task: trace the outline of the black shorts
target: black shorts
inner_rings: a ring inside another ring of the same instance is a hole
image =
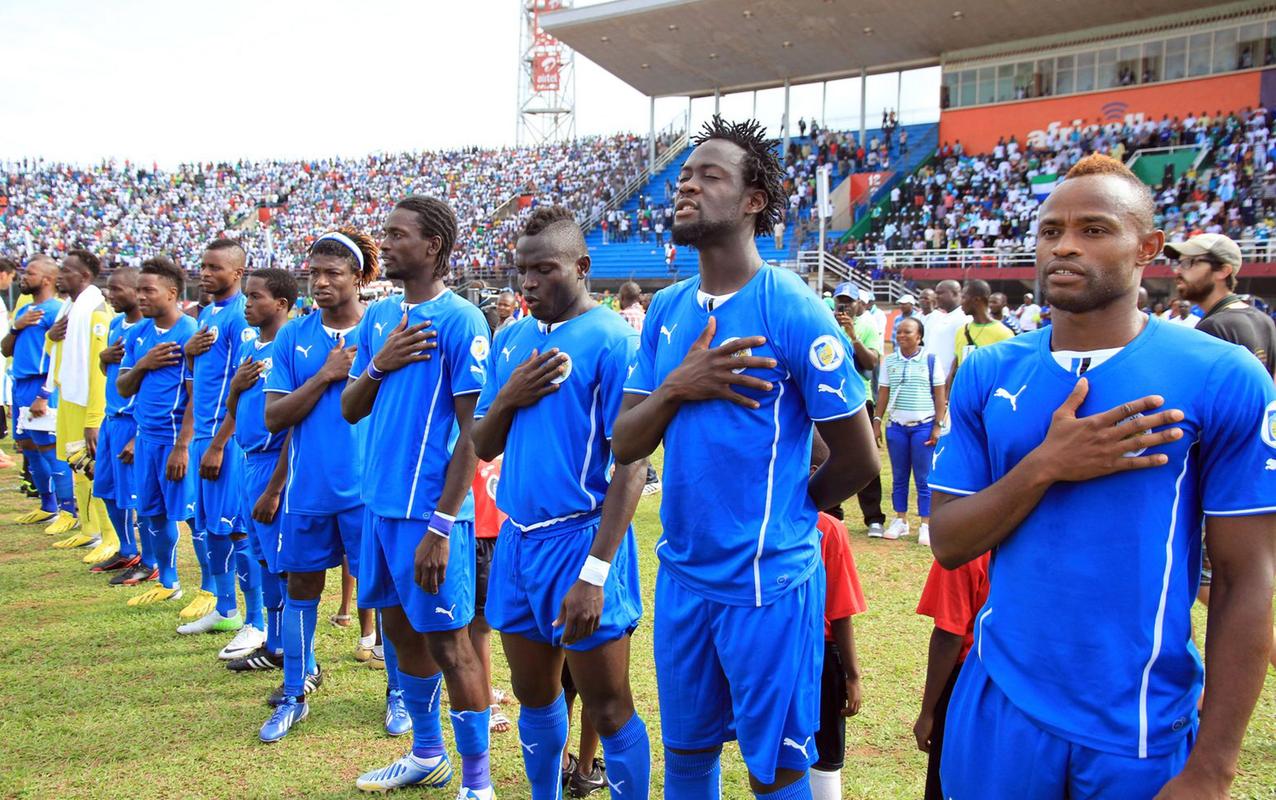
[[[475,538],[475,616],[484,616],[491,564],[496,543],[496,538]]]
[[[836,644],[826,640],[824,650],[824,663],[821,678],[819,729],[814,736],[818,757],[814,768],[823,771],[834,771],[842,769],[845,757],[845,718],[841,715],[847,701],[846,676]]]

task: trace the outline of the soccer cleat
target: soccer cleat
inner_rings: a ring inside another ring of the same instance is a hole
[[[303,699],[291,698],[285,698],[275,709],[271,716],[261,728],[259,734],[261,741],[268,743],[275,742],[285,737],[293,725],[305,719],[309,714],[308,704]]]
[[[237,610],[232,617],[226,617],[214,609],[198,619],[180,626],[176,629],[179,634],[185,635],[220,632],[231,630],[238,630],[242,625],[242,619]]]
[[[265,633],[252,625],[242,625],[235,637],[217,654],[220,660],[228,661],[246,656],[252,653],[265,643]]]
[[[283,669],[283,655],[268,652],[263,645],[245,656],[225,662],[227,669],[233,672],[243,672],[278,669]]]
[[[403,693],[401,689],[387,691],[385,719],[384,725],[387,734],[391,736],[399,736],[411,732],[413,728],[413,724],[403,699]]]
[[[868,525],[868,529],[867,534],[869,538],[882,538],[884,533],[883,525],[879,523],[873,523]]]
[[[928,523],[923,523],[919,525],[918,538],[918,544],[925,546],[930,546],[930,540],[929,527]]]
[[[16,516],[12,519],[15,524],[33,524],[49,522],[55,519],[58,513],[46,511],[42,509],[36,509]]]
[[[458,792],[456,800],[494,800],[495,796],[494,787],[490,786],[482,789],[472,789],[463,786]]]
[[[83,557],[83,562],[87,564],[94,565],[114,556],[118,553],[118,546],[104,542],[101,542]]]
[[[58,512],[56,516],[48,526],[44,529],[44,533],[51,535],[56,535],[65,534],[79,527],[80,522],[77,516],[67,511],[63,510]]]
[[[642,496],[650,496],[661,492],[662,486],[660,480],[656,480],[645,484],[642,491]]]
[[[607,784],[604,765],[600,760],[595,758],[592,763],[592,771],[587,775],[582,775],[579,770],[573,771],[568,783],[568,794],[574,798],[584,798],[605,788]]]
[[[109,581],[109,585],[116,586],[134,586],[144,582],[157,580],[159,576],[157,568],[149,567],[139,563],[120,572]]]
[[[132,556],[126,556],[116,553],[94,564],[90,569],[90,573],[97,573],[119,571],[126,571],[140,564],[140,556],[136,555]]]
[[[323,682],[322,668],[318,668],[317,672],[307,675],[303,683],[304,695],[308,697],[311,693],[321,686]],[[283,701],[286,696],[282,684],[268,698],[268,705],[276,706]]]
[[[210,592],[200,589],[190,603],[179,612],[179,619],[200,619],[215,610],[216,596]]]
[[[100,542],[100,537],[95,537],[81,531],[77,531],[69,536],[53,543],[52,547],[56,549],[71,549],[83,547],[96,547]]]
[[[372,648],[363,646],[362,644],[357,642],[354,652],[354,657],[356,661],[366,663],[370,661],[374,656],[374,652]]]
[[[421,785],[431,788],[440,788],[446,786],[452,778],[452,769],[446,754],[428,760],[420,759],[409,753],[387,766],[361,775],[356,781],[357,788],[364,791],[381,792],[409,786]]]
[[[371,652],[371,657],[366,661],[368,668],[375,670],[385,670],[386,668],[383,649],[379,654],[374,648]]]
[[[908,536],[910,532],[908,523],[905,519],[896,518],[884,532],[884,538],[888,540],[896,540],[904,536]]]
[[[169,589],[161,585],[157,585],[128,600],[127,605],[132,606],[142,606],[156,603],[181,599],[183,591],[179,588]]]

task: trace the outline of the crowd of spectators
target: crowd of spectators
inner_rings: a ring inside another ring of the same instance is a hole
[[[15,255],[43,252],[58,256],[77,246],[92,250],[108,263],[136,264],[155,253],[169,255],[188,268],[193,268],[205,243],[225,232],[244,242],[254,263],[299,268],[311,241],[321,232],[344,224],[375,233],[398,198],[417,193],[447,198],[458,216],[458,236],[452,267],[461,275],[508,267],[522,212],[542,202],[561,203],[576,211],[581,220],[599,211],[615,194],[644,171],[647,164],[647,138],[622,134],[531,147],[455,150],[299,161],[242,161],[233,163],[183,165],[173,171],[109,162],[90,167],[30,160],[0,164],[0,252]],[[672,137],[663,137],[658,146],[668,146]]]

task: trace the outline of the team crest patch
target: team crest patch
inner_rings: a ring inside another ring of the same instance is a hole
[[[1260,434],[1262,441],[1270,447],[1276,448],[1276,400],[1267,405],[1264,411],[1261,425]]]
[[[251,328],[245,328],[241,333],[241,342],[246,342],[250,341],[256,337],[256,332]]]
[[[744,349],[734,352],[731,357],[734,358],[742,358],[752,356],[752,348],[744,348]],[[726,345],[740,338],[741,337],[729,337],[722,342],[719,346]],[[731,370],[735,374],[739,374],[743,372],[744,367]]]
[[[470,348],[470,352],[472,356],[476,361],[483,362],[488,356],[490,347],[488,339],[480,335],[473,338]]]
[[[817,337],[812,343],[809,350],[809,360],[816,369],[827,372],[832,371],[841,366],[844,360],[844,350],[840,341],[832,335],[827,334]]]
[[[1123,453],[1123,456],[1130,458],[1141,456],[1146,452],[1147,448],[1145,447]],[[1143,417],[1145,415],[1140,412],[1127,417],[1119,422],[1118,425],[1123,424],[1126,422]]]
[[[569,354],[563,352],[562,355],[567,359],[560,368],[562,372],[549,382],[555,385],[563,383],[570,375],[573,369],[573,362]]]

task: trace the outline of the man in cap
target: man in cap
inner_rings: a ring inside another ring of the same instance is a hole
[[[1164,248],[1165,256],[1178,263],[1174,266],[1175,282],[1180,297],[1201,307],[1206,314],[1195,328],[1210,335],[1245,347],[1261,361],[1269,374],[1276,373],[1276,325],[1269,316],[1254,308],[1234,293],[1242,259],[1240,248],[1233,240],[1221,234],[1207,233],[1195,236],[1183,242],[1166,244]]]

